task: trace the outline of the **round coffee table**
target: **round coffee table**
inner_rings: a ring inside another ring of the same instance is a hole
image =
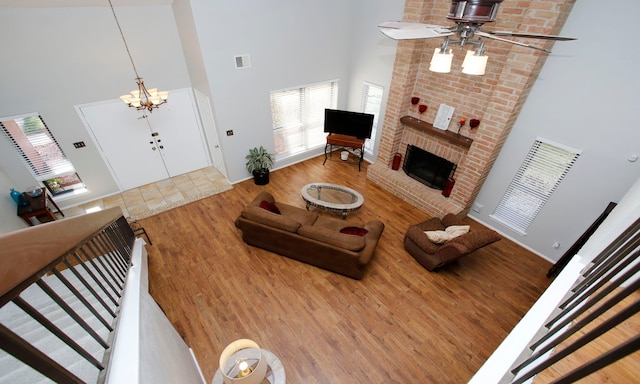
[[[364,202],[363,196],[358,192],[350,188],[340,185],[325,183],[313,183],[304,186],[301,190],[302,197],[306,204],[307,211],[311,205],[312,206],[334,212],[339,213],[342,219],[346,218],[348,212],[354,211],[360,208]]]

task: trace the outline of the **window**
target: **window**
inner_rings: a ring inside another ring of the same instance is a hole
[[[272,92],[270,96],[271,101],[272,119],[274,133],[275,155],[280,158],[290,156],[325,144],[324,123],[324,109],[329,108],[337,108],[338,80],[315,84],[292,89]]]
[[[365,151],[368,153],[373,153],[378,122],[381,107],[383,92],[383,87],[365,81],[363,89],[363,112],[366,113],[373,114],[374,116],[373,128],[372,130],[371,139],[365,142]]]
[[[495,210],[490,217],[500,222],[523,234],[571,168],[582,151],[554,143],[542,138],[537,138],[524,161]]]
[[[2,119],[0,123],[5,138],[15,150],[36,180],[43,182],[53,195],[57,195],[84,187],[72,164],[66,156],[39,114],[30,114],[22,116]]]

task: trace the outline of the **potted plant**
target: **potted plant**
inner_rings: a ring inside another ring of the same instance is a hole
[[[249,149],[249,153],[246,157],[247,161],[246,165],[248,172],[254,176],[254,181],[256,185],[264,185],[269,183],[269,169],[273,167],[274,163],[273,155],[268,153],[266,149],[262,145],[258,148]]]

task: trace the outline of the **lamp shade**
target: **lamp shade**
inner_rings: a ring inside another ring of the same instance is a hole
[[[223,378],[224,384],[260,384],[266,375],[268,364],[258,344],[252,340],[246,339],[239,339],[228,345],[223,351],[220,357],[219,365]]]
[[[441,48],[435,48],[433,56],[431,60],[429,70],[433,72],[442,73],[449,73],[451,69],[451,65],[453,57],[450,49],[445,49],[443,53]]]
[[[476,55],[476,52],[468,50],[462,65],[462,73],[473,75],[484,75],[488,59],[488,56],[484,55],[480,56]]]

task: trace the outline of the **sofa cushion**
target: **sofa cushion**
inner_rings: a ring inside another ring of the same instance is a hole
[[[341,233],[352,235],[363,236],[367,234],[368,230],[364,228],[360,227],[350,226],[348,226],[341,229],[340,232]]]
[[[331,216],[319,216],[313,225],[317,227],[322,227],[331,230],[335,232],[339,232],[342,228],[349,227],[365,227],[360,221],[344,220]]]
[[[266,200],[262,200],[259,205],[259,207],[276,214],[281,214],[281,213],[276,204],[272,202]]]
[[[318,226],[303,225],[298,228],[298,234],[305,237],[338,247],[352,251],[358,251],[364,248],[366,243],[364,237],[340,233],[341,232]]]
[[[295,233],[302,224],[294,218],[279,214],[276,214],[256,206],[247,206],[242,210],[241,214],[244,218],[269,226],[286,231]]]
[[[318,217],[318,213],[308,211],[302,208],[296,207],[281,203],[276,203],[282,215],[296,221],[302,225],[314,225]]]

